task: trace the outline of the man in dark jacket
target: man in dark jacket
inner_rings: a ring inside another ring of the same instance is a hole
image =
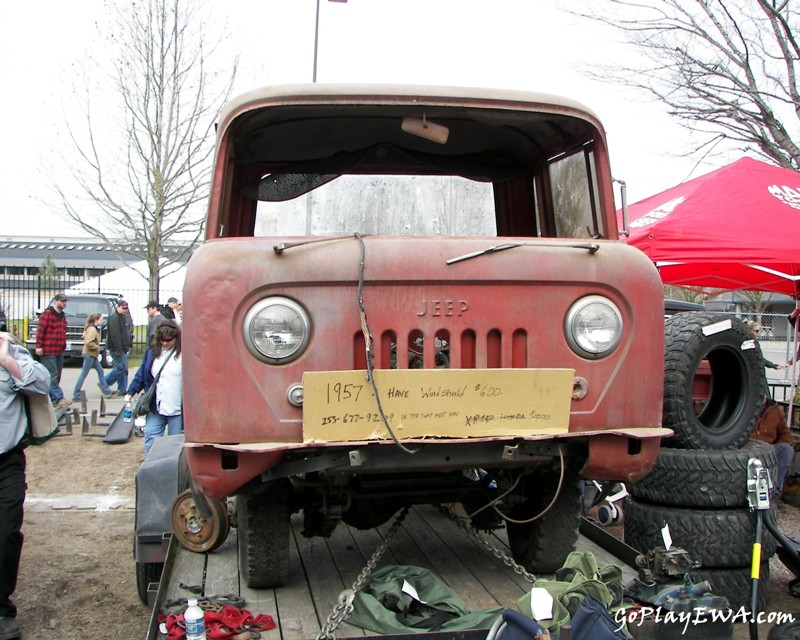
[[[781,491],[794,457],[794,442],[792,434],[787,422],[783,408],[767,396],[764,399],[764,406],[760,417],[750,438],[762,441],[772,445],[775,451],[778,465],[777,472],[776,493]]]
[[[117,383],[118,389],[114,395],[124,396],[127,392],[128,374],[128,356],[132,343],[132,337],[127,325],[125,317],[128,312],[128,303],[124,300],[118,300],[115,313],[111,314],[108,320],[106,344],[108,350],[112,355],[114,362],[112,370],[106,377],[106,383],[110,386]]]
[[[50,375],[50,384],[49,395],[54,407],[59,408],[71,404],[70,400],[64,398],[60,385],[66,347],[67,321],[65,310],[68,298],[64,293],[57,293],[54,297],[51,305],[40,316],[36,336],[35,353]]]

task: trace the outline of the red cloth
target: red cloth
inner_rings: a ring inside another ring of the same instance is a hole
[[[204,616],[205,620],[206,634],[208,640],[228,640],[239,634],[251,629],[262,631],[273,629],[276,625],[272,617],[265,614],[254,615],[246,609],[240,609],[231,605],[225,605],[220,612],[212,611],[206,611]],[[167,616],[162,614],[159,618],[159,623],[166,623],[168,640],[184,640],[186,635],[184,618],[183,614],[171,614]]]

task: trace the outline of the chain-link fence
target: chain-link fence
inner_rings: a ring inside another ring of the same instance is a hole
[[[742,319],[749,322],[757,334],[762,353],[768,365],[765,369],[767,379],[772,391],[773,399],[781,401],[788,401],[790,392],[792,369],[772,369],[769,364],[782,365],[792,360],[794,333],[786,314],[756,314],[749,312],[743,312],[738,314]]]

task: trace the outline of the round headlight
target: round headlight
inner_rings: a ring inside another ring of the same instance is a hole
[[[618,308],[609,300],[601,296],[593,295],[578,300],[570,308],[565,319],[565,332],[567,341],[574,352],[583,357],[592,358],[599,358],[610,354],[621,342],[623,326],[622,317]]]
[[[276,296],[264,299],[253,306],[246,315],[243,329],[244,339],[249,349],[256,357],[273,364],[289,362],[302,354],[308,343],[310,331],[310,323],[308,315],[300,305],[291,299]]]

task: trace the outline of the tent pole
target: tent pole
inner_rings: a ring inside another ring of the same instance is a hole
[[[788,415],[788,422],[790,429],[793,424],[793,420],[794,400],[796,391],[798,364],[798,333],[800,330],[800,315],[795,320],[793,327],[793,332],[792,353],[790,361],[793,363],[791,369],[791,380]],[[800,308],[800,299],[796,299],[796,310]]]

